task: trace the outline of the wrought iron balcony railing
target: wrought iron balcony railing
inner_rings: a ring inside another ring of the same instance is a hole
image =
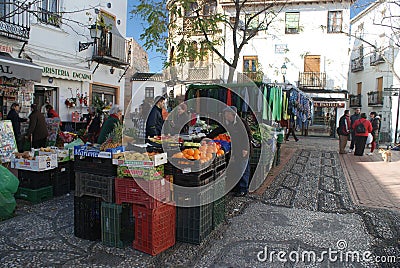
[[[351,72],[356,72],[364,70],[363,57],[364,56],[361,56],[351,60]]]
[[[326,85],[326,73],[322,72],[300,72],[299,75],[299,82],[298,86],[301,88],[318,88],[323,89]]]
[[[377,91],[373,92],[369,92],[368,95],[368,106],[379,106],[383,105],[383,96],[382,91]]]
[[[127,53],[129,45],[127,40],[121,36],[116,35],[109,32],[103,34],[101,38],[96,40],[94,47],[92,59],[94,61],[104,64],[117,67],[121,67],[129,64],[127,57]]]
[[[361,94],[357,94],[359,95],[350,95],[350,105],[348,106],[353,107],[361,107]]]
[[[39,20],[43,23],[57,27],[60,27],[61,23],[61,14],[55,13],[57,12],[52,12],[45,9],[39,8],[38,9],[39,13],[38,16]]]
[[[385,61],[383,57],[380,53],[376,52],[374,52],[370,57],[370,66],[374,66],[380,64],[380,63],[384,63]]]
[[[9,38],[18,40],[25,41],[29,40],[30,28],[30,19],[29,6],[22,3],[18,1],[8,2],[3,1],[0,5],[0,35],[5,36]]]

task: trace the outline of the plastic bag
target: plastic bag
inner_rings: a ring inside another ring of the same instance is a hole
[[[366,144],[371,144],[373,140],[373,137],[371,133],[368,133],[368,135],[367,139]]]
[[[6,219],[12,216],[12,214],[14,211],[16,206],[16,202],[14,197],[12,193],[5,192],[5,193],[0,192],[0,219]]]
[[[19,181],[17,177],[13,174],[6,168],[0,165],[0,192],[4,193],[8,193],[6,192],[13,194],[17,191],[19,185]]]

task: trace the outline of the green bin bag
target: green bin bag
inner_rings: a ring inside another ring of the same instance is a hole
[[[6,168],[0,165],[0,192],[3,193],[9,193],[14,194],[17,190],[19,185],[19,181],[17,177],[13,174]],[[0,205],[1,207],[1,203],[0,201]]]
[[[0,192],[0,220],[10,218],[12,215],[15,209],[16,205],[16,202],[13,193],[5,192]]]

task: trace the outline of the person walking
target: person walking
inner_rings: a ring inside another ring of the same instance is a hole
[[[161,136],[163,124],[164,124],[164,120],[162,114],[162,108],[164,107],[165,97],[161,96],[159,96],[155,98],[155,102],[147,118],[146,123],[146,138],[148,137]]]
[[[20,123],[23,122],[27,122],[27,119],[23,118],[20,118],[19,115],[20,107],[18,103],[13,103],[10,108],[10,110],[8,114],[7,115],[7,120],[11,120],[14,133],[14,135],[16,140],[17,146],[18,151],[21,152],[23,151],[23,146],[24,138],[21,134],[21,128]]]
[[[101,128],[99,136],[96,143],[100,144],[104,143],[106,141],[107,137],[114,129],[116,125],[122,118],[122,111],[119,106],[119,105],[116,104],[111,107],[110,112],[109,110],[110,115],[104,123]]]
[[[364,154],[364,150],[366,145],[366,141],[368,136],[369,135],[367,134],[372,132],[372,125],[370,121],[366,119],[367,117],[365,113],[361,113],[360,118],[361,119],[356,120],[353,125],[352,127],[355,132],[355,150],[354,155],[361,156]]]
[[[377,144],[379,137],[380,123],[381,125],[380,118],[376,112],[371,112],[370,115],[370,120],[372,127],[372,132],[371,132],[373,139],[371,145],[371,149],[369,153],[366,154],[368,155],[373,155],[373,153],[377,145]]]
[[[339,123],[338,131],[339,139],[339,154],[346,154],[347,152],[345,150],[350,133],[351,124],[350,121],[350,114],[349,110],[345,110],[344,113],[344,115],[340,118]]]
[[[43,147],[46,147],[47,139],[48,135],[49,135],[46,122],[44,116],[38,108],[36,104],[32,104],[31,107],[31,113],[29,116],[29,127],[27,133],[27,139],[32,141],[32,147],[36,149]]]
[[[288,129],[287,133],[285,137],[285,141],[289,141],[289,137],[291,133],[292,134],[296,142],[299,140],[296,136],[295,131],[296,123],[295,125],[296,120],[295,120],[294,116],[291,116],[288,124]]]
[[[249,156],[252,152],[252,145],[251,141],[252,137],[250,128],[246,121],[241,118],[237,115],[237,108],[233,106],[228,106],[223,111],[227,129],[220,125],[210,133],[206,137],[212,139],[219,135],[228,131],[231,137],[239,141],[235,148],[231,152],[230,166],[232,164],[234,168],[233,169],[232,174],[227,174],[227,176],[231,177],[241,173],[242,175],[236,187],[237,190],[235,194],[236,196],[241,197],[247,195],[249,186],[250,172],[249,160]],[[245,129],[241,128],[240,120],[243,125]],[[241,141],[248,140],[248,143]]]
[[[349,153],[352,153],[354,149],[355,141],[355,133],[352,127],[355,121],[359,119],[360,119],[360,112],[361,112],[360,108],[357,108],[354,114],[350,116],[351,126],[351,130],[350,128],[351,134],[351,140]]]

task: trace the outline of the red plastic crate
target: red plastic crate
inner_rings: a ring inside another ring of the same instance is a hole
[[[139,204],[143,205],[148,208],[156,208],[162,205],[162,204],[170,201],[170,186],[166,180],[155,180],[149,181],[141,179],[125,178],[115,178],[115,188],[116,204],[128,203],[135,204]]]
[[[164,204],[157,208],[151,209],[138,205],[133,205],[133,211],[135,219],[135,239],[133,244],[133,248],[154,256],[162,252],[171,247],[175,244],[175,234],[176,210],[175,203],[170,203],[168,204]]]

